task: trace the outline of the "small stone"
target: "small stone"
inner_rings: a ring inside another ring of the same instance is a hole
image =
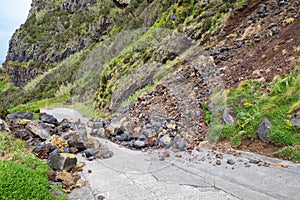
[[[169,147],[171,144],[172,139],[169,134],[168,134],[164,135],[164,136],[160,138],[160,143],[164,146]]]
[[[106,198],[104,196],[100,195],[97,197],[97,200],[104,200]]]
[[[221,160],[217,160],[216,163],[216,165],[221,165]]]
[[[181,140],[178,145],[178,148],[181,152],[182,151],[186,150],[187,146],[187,142],[185,140]]]
[[[88,158],[96,155],[99,151],[98,149],[92,148],[93,149],[88,149],[84,150],[85,156]]]
[[[216,158],[221,159],[223,159],[223,154],[222,153],[218,153],[217,155],[216,153]]]
[[[175,156],[180,158],[181,156],[182,158],[182,154],[180,153],[176,153]]]
[[[92,173],[92,170],[88,170],[88,173]]]
[[[261,161],[259,161],[255,159],[250,159],[250,161],[248,161],[252,164],[257,164]]]
[[[236,164],[234,163],[236,162],[232,159],[228,159],[227,162],[227,164],[232,165]]]
[[[91,156],[87,158],[89,161],[93,161],[95,159],[94,156]]]
[[[134,140],[133,139],[130,143],[131,148],[132,147],[139,148],[144,148],[146,145],[144,141]]]
[[[165,151],[161,154],[165,157],[170,157],[170,152],[166,150],[167,151]]]
[[[245,163],[245,167],[250,167],[250,164],[249,163]]]
[[[120,142],[124,141],[128,141],[130,138],[130,136],[126,133],[119,135],[116,136],[116,140],[118,141],[122,141]]]

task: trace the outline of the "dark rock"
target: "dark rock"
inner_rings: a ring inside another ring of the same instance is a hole
[[[236,164],[234,163],[236,162],[232,159],[228,159],[227,162],[227,164],[232,165]]]
[[[59,151],[54,145],[50,144],[45,144],[47,145],[40,145],[35,147],[32,151],[32,153],[36,155],[38,158],[42,159],[46,159],[48,158],[50,153],[54,151],[56,148]],[[54,152],[53,154],[55,154]]]
[[[41,121],[37,120],[30,122],[27,126],[26,124],[26,128],[32,132],[34,134],[42,139],[46,139],[52,135],[56,133],[57,133],[57,128],[54,126],[50,124],[46,124]]]
[[[144,141],[134,140],[133,139],[130,143],[130,146],[136,148],[142,148],[146,147],[146,145]]]
[[[283,1],[279,1],[278,5],[281,7],[282,6],[287,5],[287,2]]]
[[[95,156],[99,151],[99,149],[98,149],[92,148],[94,149],[88,149],[84,150],[85,156],[88,158],[92,156]]]
[[[239,49],[240,48],[243,46],[242,42],[237,42],[236,45]]]
[[[39,119],[45,123],[47,123],[52,124],[57,126],[58,124],[58,120],[52,115],[51,115],[44,113],[40,113],[40,115]]]
[[[62,129],[62,131],[66,131],[67,129],[71,128],[70,124],[66,123],[63,123],[60,125]]]
[[[259,161],[255,159],[250,159],[250,161],[248,161],[252,164],[257,164],[261,161]]]
[[[170,18],[170,20],[175,21],[176,20],[176,16],[175,15],[171,15]]]
[[[223,121],[224,121],[226,125],[232,125],[236,123],[236,120],[233,114],[233,111],[231,109],[227,108],[225,108],[222,115]]]
[[[61,135],[62,138],[67,141],[70,147],[74,147],[78,149],[80,151],[82,151],[86,149],[86,144],[88,140],[87,137],[87,132],[85,128],[82,128],[75,131],[72,131],[66,132]]]
[[[257,133],[259,137],[262,141],[267,143],[270,142],[268,138],[268,133],[271,129],[271,125],[270,121],[266,118],[264,118],[258,128]]]
[[[49,153],[49,157],[53,155],[61,154],[60,153],[60,152],[58,148],[56,148],[51,152]]]
[[[121,135],[117,135],[116,138],[116,140],[121,141],[129,141],[130,139],[130,138],[129,134],[125,133]]]
[[[63,153],[59,155],[57,154],[53,155],[48,158],[47,163],[50,168],[56,171],[61,171],[63,170],[70,171],[75,167],[77,163],[77,159],[75,155],[73,154],[67,154]]]
[[[87,158],[89,161],[92,161],[96,158],[93,156],[91,156]]]
[[[33,113],[29,112],[17,112],[15,113],[14,113],[7,115],[7,118],[10,119],[25,119],[34,120]]]
[[[280,32],[279,31],[276,27],[272,27],[271,30],[274,35],[276,35]]]
[[[221,53],[227,51],[229,51],[231,49],[227,47],[221,47],[219,50]]]

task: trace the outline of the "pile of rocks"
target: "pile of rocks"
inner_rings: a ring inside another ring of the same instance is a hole
[[[9,129],[18,138],[26,140],[26,142],[34,147],[32,151],[39,159],[47,160],[48,165],[54,171],[49,174],[49,179],[57,185],[56,181],[62,183],[63,188],[68,192],[77,187],[83,184],[75,184],[80,177],[77,173],[83,167],[83,163],[77,163],[76,153],[82,153],[89,161],[97,158],[102,159],[111,157],[113,154],[107,147],[103,145],[96,139],[89,136],[85,125],[79,121],[72,121],[65,119],[60,122],[53,116],[44,113],[40,113],[39,120],[34,120],[33,114],[29,112],[17,112],[7,116],[7,120],[8,127],[3,127],[3,129]]]
[[[112,141],[134,149],[151,148],[149,147],[156,148],[163,147],[170,148],[181,151],[186,150],[188,142],[180,136],[181,126],[176,122],[172,120],[170,121],[157,117],[152,120],[150,120],[146,123],[142,122],[139,118],[133,118],[129,119],[128,117],[115,117],[109,120],[99,120],[92,119],[87,123],[90,128],[92,128],[91,135],[97,137],[110,139]]]

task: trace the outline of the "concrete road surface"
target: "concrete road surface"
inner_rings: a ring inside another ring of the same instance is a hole
[[[300,165],[285,161],[269,158],[254,154],[242,152],[240,156],[235,156],[223,154],[221,158],[216,159],[216,152],[209,149],[199,148],[190,153],[186,152],[174,153],[170,151],[170,157],[161,157],[163,150],[150,150],[147,152],[135,151],[122,147],[103,139],[98,139],[104,144],[114,153],[112,158],[101,160],[88,161],[83,157],[78,154],[78,159],[86,163],[86,165],[81,175],[83,179],[89,182],[84,188],[76,189],[69,195],[69,199],[74,200],[89,200],[98,199],[99,196],[105,197],[105,200],[149,200],[147,199],[156,200],[196,200],[209,199],[213,200],[234,199],[246,199],[253,200],[258,199],[265,200],[269,199],[296,200],[300,200]],[[86,121],[78,112],[68,109],[55,109],[51,110],[43,109],[42,112],[46,112],[55,116],[60,120],[63,118],[80,119]],[[259,161],[271,163],[281,163],[289,168],[285,168],[271,165],[268,167],[255,164],[255,161]],[[227,164],[228,158],[235,162],[233,165]],[[216,160],[220,160],[217,165]]]

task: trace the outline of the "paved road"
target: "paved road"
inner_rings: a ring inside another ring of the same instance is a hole
[[[102,143],[107,145],[114,153],[113,158],[102,160],[87,161],[82,157],[78,155],[78,159],[84,161],[86,165],[82,173],[82,178],[88,181],[87,186],[83,188],[74,190],[68,197],[72,200],[92,200],[101,195],[108,199],[128,200],[157,199],[165,200],[206,199],[218,200],[227,199],[283,199],[287,199],[296,200],[300,199],[300,165],[295,164],[285,161],[276,160],[253,154],[243,153],[238,157],[230,155],[224,154],[221,165],[216,165],[215,152],[208,149],[200,149],[196,150],[191,153],[185,152],[180,153],[182,157],[177,157],[171,151],[171,156],[162,160],[158,157],[162,152],[157,150],[147,152],[133,151],[119,146],[106,140],[101,140]],[[54,109],[42,111],[54,115],[59,119],[66,118],[69,112],[72,118],[84,120],[80,114],[71,110]],[[256,159],[275,163],[280,161],[289,167],[287,168],[278,167],[274,166],[266,167],[250,164],[250,168],[244,165],[250,159]],[[227,159],[232,159],[236,162],[233,166],[226,163]],[[87,173],[89,169],[93,173]]]

